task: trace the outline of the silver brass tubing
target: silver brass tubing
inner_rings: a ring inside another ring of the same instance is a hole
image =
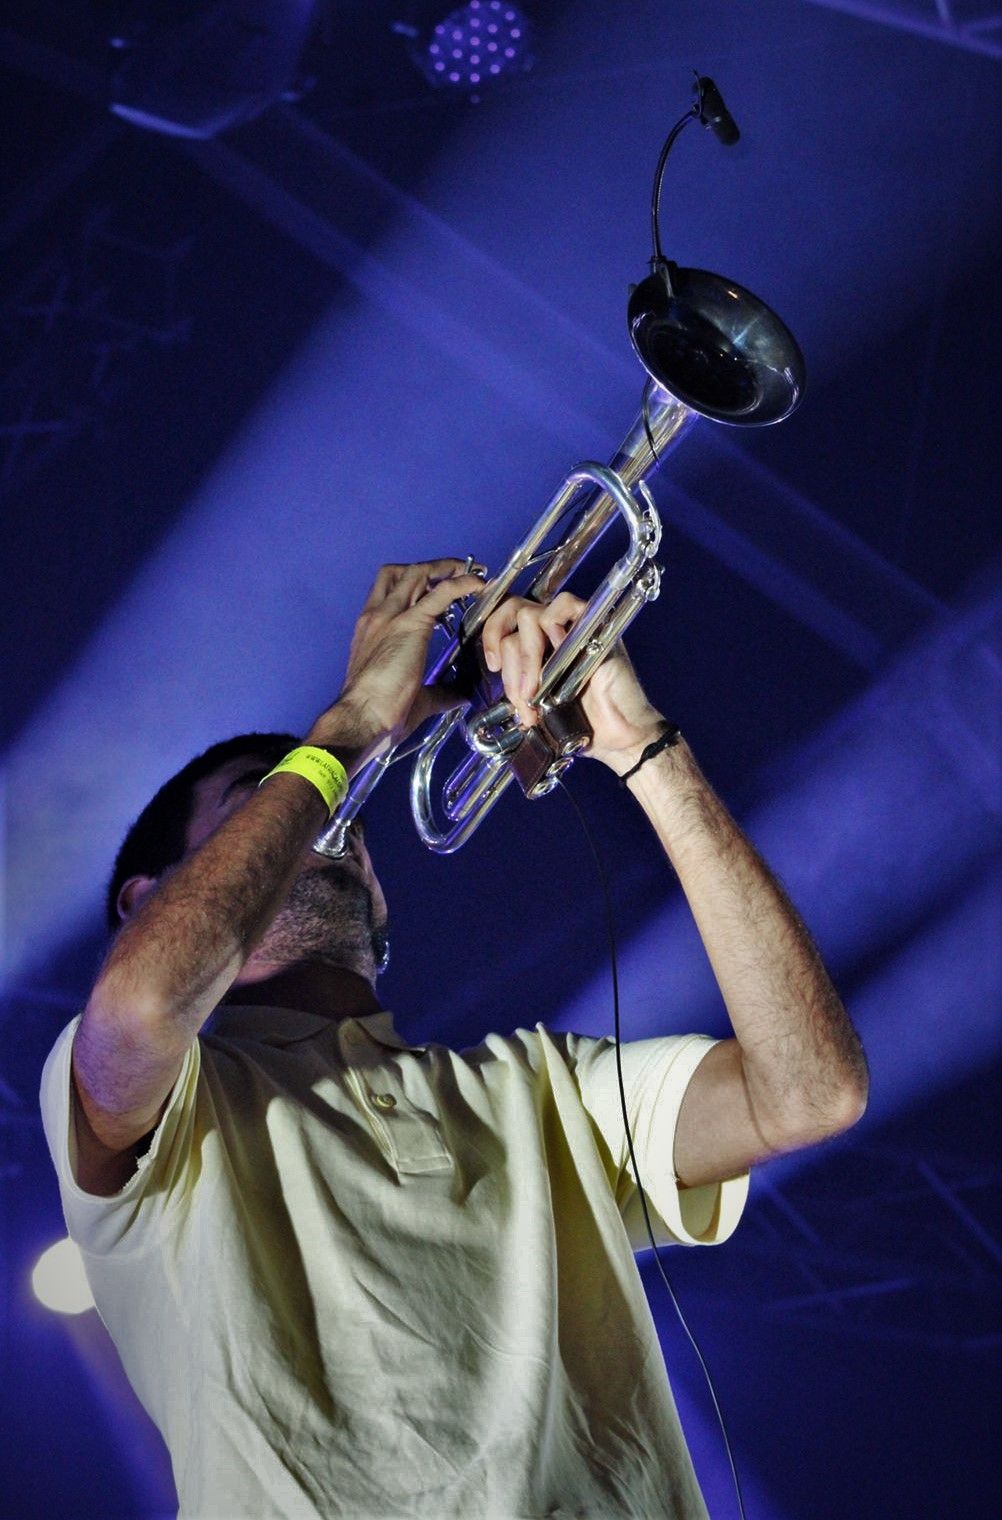
[[[610,468],[586,461],[570,474],[549,503],[535,529],[516,550],[499,578],[468,612],[470,637],[478,630],[551,529],[584,487],[601,491],[600,511],[609,516],[619,513],[627,523],[629,547],[592,598],[567,638],[547,662],[533,703],[541,707],[559,705],[554,695],[559,688],[561,701],[570,700],[582,690],[595,667],[643,604],[657,595],[660,575],[652,560],[660,541],[660,521],[653,503],[642,482],[637,483],[642,505]],[[465,721],[465,740],[478,752],[463,759],[443,785],[442,808],[454,827],[442,833],[435,824],[430,783],[436,757],[455,725],[447,720],[436,727],[419,752],[412,782],[412,808],[419,834],[428,847],[446,854],[463,843],[514,775],[505,762],[505,753],[523,738],[510,701],[502,701]],[[572,761],[569,753],[558,758],[528,792],[530,798],[545,795]]]
[[[478,803],[452,828],[444,832],[436,825],[431,795],[431,780],[435,758],[455,726],[462,709],[456,709],[437,723],[416,758],[411,777],[411,798],[412,812],[419,835],[425,845],[436,853],[451,853],[462,845],[478,825],[481,819],[514,778],[514,772],[503,762],[480,761],[483,774],[480,781]]]
[[[648,423],[645,428],[645,408],[640,409],[616,456],[609,462],[609,466],[631,490],[642,480],[646,481],[657,469],[666,455],[680,442],[700,415],[656,384],[651,384],[646,410]],[[647,433],[649,428],[656,452],[652,455]]]
[[[532,704],[544,709],[572,700],[584,687],[596,667],[645,603],[657,596],[661,577],[652,560],[660,541],[661,521],[644,482],[668,449],[678,442],[698,415],[655,386],[645,422],[641,411],[611,467],[585,461],[565,479],[528,535],[516,547],[502,571],[467,609],[461,625],[464,641],[476,637],[580,493],[590,491],[569,534],[527,592],[538,601],[550,601],[616,516],[624,517],[629,535],[629,547],[593,596],[581,618],[547,662]],[[514,777],[502,754],[522,730],[512,723],[511,703],[502,702],[466,721],[466,739],[479,753],[463,760],[444,784],[442,806],[453,827],[443,832],[435,823],[431,789],[435,759],[454,727],[451,714],[431,731],[415,761],[411,790],[412,811],[420,837],[434,852],[449,853],[462,845]],[[561,758],[531,790],[531,797],[546,795],[556,783],[556,775],[570,764],[570,755]],[[456,658],[460,641],[453,637],[427,677],[437,680]],[[657,453],[651,451],[648,427]]]
[[[312,847],[314,852],[333,858],[342,858],[347,851],[347,828],[356,816],[392,761],[394,751],[388,750],[366,764],[352,779],[349,790],[329,823],[317,838]]]
[[[613,615],[616,607],[648,559],[656,552],[660,539],[660,522],[652,506],[645,512],[617,475],[609,468],[587,462],[578,467],[568,478],[569,495],[589,481],[602,489],[612,512],[618,510],[625,520],[629,533],[629,547],[597,590],[567,637],[546,663],[540,684],[532,699],[533,705],[544,705],[553,690],[579,658],[593,639],[599,641],[599,653],[604,654],[610,646],[601,631]],[[571,695],[575,695],[583,686],[586,678],[581,678]]]
[[[493,611],[509,595],[509,589],[528,566],[565,511],[567,502],[574,496],[577,486],[566,481],[554,496],[528,536],[516,547],[502,571],[467,610],[462,625],[464,638],[469,639],[478,634]]]
[[[509,700],[505,699],[485,710],[475,713],[464,725],[464,732],[467,743],[477,754],[489,758],[506,755],[520,744],[523,734],[515,709]]]
[[[467,755],[452,773],[443,790],[442,797],[443,811],[450,820],[456,820],[468,798],[469,783],[481,767],[482,756],[474,751]]]
[[[584,655],[563,680],[551,689],[547,706],[560,706],[574,699],[581,692],[597,666],[602,662],[617,639],[621,637],[644,605],[657,597],[660,586],[660,570],[652,561],[641,572],[634,584],[616,607],[601,632],[587,647]]]
[[[642,409],[635,419],[628,434],[608,467],[630,492],[656,471],[666,454],[679,444],[699,415],[656,385],[652,385],[646,416],[657,455],[652,454]],[[581,515],[572,532],[530,587],[528,595],[543,603],[550,602],[616,516],[616,507],[600,486],[596,486],[594,502],[584,501],[579,509]]]
[[[500,773],[503,762],[499,759],[485,761],[482,757],[473,756],[474,764],[469,765],[465,762],[454,771],[443,799],[443,809],[453,823],[462,823],[492,789],[495,778]],[[461,772],[463,776],[462,784],[458,784]]]

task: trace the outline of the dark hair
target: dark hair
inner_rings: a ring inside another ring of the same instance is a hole
[[[282,733],[249,733],[216,743],[190,761],[161,787],[130,828],[118,852],[106,895],[106,916],[109,929],[113,931],[119,927],[118,898],[123,884],[135,875],[157,877],[182,859],[187,849],[187,830],[192,817],[196,784],[239,755],[252,754],[270,763],[276,763],[300,742],[295,736]]]

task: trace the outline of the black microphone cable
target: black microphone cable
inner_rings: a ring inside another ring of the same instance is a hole
[[[617,1075],[623,1121],[632,1169],[647,1232],[657,1266],[674,1309],[702,1370],[710,1395],[722,1437],[734,1486],[740,1520],[746,1520],[742,1491],[727,1429],[710,1372],[701,1350],[687,1322],[675,1293],[664,1269],[654,1235],[644,1191],[641,1184],[630,1125],[622,1069],[619,983],[617,949],[614,913],[608,878],[600,852],[584,812],[563,780],[558,777],[558,784],[576,813],[594,860],[602,892],[608,940],[612,984]]]

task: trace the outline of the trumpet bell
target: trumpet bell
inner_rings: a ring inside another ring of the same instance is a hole
[[[739,426],[767,425],[785,419],[800,402],[806,379],[804,360],[795,339],[780,318],[758,298],[737,283],[710,272],[663,263],[631,291],[627,315],[631,342],[649,376],[661,387],[695,412],[719,422]]]

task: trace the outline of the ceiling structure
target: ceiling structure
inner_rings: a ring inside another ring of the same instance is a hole
[[[611,458],[639,407],[642,377],[625,334],[626,288],[646,273],[650,181],[661,140],[688,105],[691,68],[713,75],[743,131],[733,151],[692,128],[668,166],[662,226],[671,258],[731,275],[778,309],[807,355],[808,391],[794,418],[758,432],[701,423],[651,482],[664,523],[662,596],[631,629],[629,645],[653,700],[683,725],[711,778],[792,891],[861,1029],[874,1073],[870,1111],[855,1132],[821,1151],[761,1171],[747,1219],[725,1250],[669,1255],[668,1267],[714,1373],[745,1484],[749,1519],[950,1512],[964,1472],[963,1514],[995,1515],[986,1396],[998,1345],[999,1169],[995,1161],[999,1027],[1000,584],[997,420],[1000,12],[985,4],[612,0],[530,5],[534,66],[475,99],[432,89],[408,52],[433,6],[327,6],[308,63],[279,100],[211,138],[168,136],[110,113],[129,8],[10,5],[0,38],[9,155],[4,158],[0,509],[8,575],[5,739],[7,871],[0,1128],[4,1231],[6,1487],[23,1513],[138,1520],[171,1512],[163,1453],[93,1323],[56,1321],[30,1299],[29,1266],[62,1227],[34,1099],[46,1050],[85,996],[101,950],[101,886],[122,830],[167,773],[216,737],[256,726],[302,730],[337,691],[354,616],[380,561],[472,552],[496,569],[577,460]],[[468,846],[448,860],[427,855],[412,833],[403,774],[391,772],[367,810],[374,855],[394,913],[394,950],[383,994],[406,1032],[465,1044],[528,1021],[602,1034],[612,1025],[599,888],[563,797],[528,804],[509,793]],[[624,1036],[725,1026],[683,903],[630,801],[584,760],[569,777],[609,865],[621,939]],[[735,1512],[707,1396],[649,1261],[643,1273],[712,1514]]]

